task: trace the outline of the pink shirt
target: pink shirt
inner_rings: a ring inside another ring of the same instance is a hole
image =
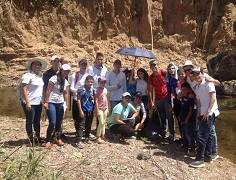
[[[96,92],[95,92],[98,98],[97,100],[98,102],[98,108],[101,109],[107,109],[108,107],[108,93],[106,88],[97,87]]]

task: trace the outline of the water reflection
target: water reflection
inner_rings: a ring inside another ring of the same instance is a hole
[[[217,97],[219,108],[219,109],[221,113],[217,119],[216,124],[216,129],[218,137],[219,149],[219,153],[220,155],[229,159],[236,164],[236,97]],[[24,113],[21,107],[20,102],[16,97],[16,90],[12,89],[0,89],[0,100],[1,104],[0,109],[0,115],[3,116],[21,117],[24,118]],[[66,117],[71,117],[71,111],[66,113]]]

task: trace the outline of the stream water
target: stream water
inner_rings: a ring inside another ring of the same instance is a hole
[[[219,155],[220,155],[227,158],[232,162],[236,164],[236,97],[217,97],[218,101],[219,109],[221,113],[218,118],[216,122],[216,127],[218,139],[219,149]],[[20,117],[24,118],[24,113],[21,107],[20,102],[16,97],[16,90],[12,89],[0,89],[0,100],[1,104],[0,109],[0,116]],[[67,112],[67,117],[71,117],[71,112]]]

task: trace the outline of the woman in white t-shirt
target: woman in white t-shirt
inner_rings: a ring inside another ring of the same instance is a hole
[[[147,85],[148,79],[148,74],[146,70],[142,68],[140,68],[137,70],[137,74],[138,78],[137,79],[133,79],[134,75],[134,70],[131,71],[131,75],[129,81],[130,84],[136,84],[136,92],[138,91],[142,93],[142,102],[144,103],[145,109],[147,109],[148,101],[148,83]]]
[[[69,74],[71,69],[69,65],[67,64],[63,64],[58,74],[51,77],[49,80],[48,86],[46,91],[44,107],[45,107],[46,111],[49,121],[49,125],[47,129],[46,142],[45,148],[50,148],[51,146],[52,137],[54,128],[56,133],[57,142],[56,142],[58,146],[63,146],[64,144],[61,139],[61,135],[62,121],[65,109],[66,111],[67,109],[68,102],[69,84],[66,78]]]
[[[26,65],[26,69],[30,71],[26,73],[22,76],[21,82],[22,92],[23,96],[21,100],[21,104],[25,113],[26,119],[26,130],[28,138],[30,141],[31,145],[35,145],[33,144],[41,142],[40,135],[40,123],[42,108],[42,98],[44,82],[43,83],[42,77],[41,70],[45,69],[47,65],[48,64],[44,61],[38,58],[34,58],[29,60]],[[33,128],[34,128],[35,133],[33,133]]]

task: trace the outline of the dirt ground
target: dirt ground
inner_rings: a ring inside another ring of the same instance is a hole
[[[175,143],[171,144],[165,144],[155,145],[148,141],[146,142],[139,140],[127,139],[125,144],[121,144],[115,143],[112,139],[108,129],[106,137],[109,141],[105,144],[97,144],[95,141],[91,144],[86,144],[84,149],[78,149],[75,145],[76,141],[73,122],[70,118],[64,119],[64,132],[68,139],[63,147],[59,147],[54,143],[52,148],[48,150],[43,147],[37,147],[33,150],[38,153],[42,153],[45,155],[40,162],[40,170],[54,171],[60,173],[58,179],[123,179],[149,179],[210,179],[236,179],[236,165],[232,163],[228,160],[222,157],[210,164],[208,162],[204,168],[195,169],[188,167],[188,164],[194,160],[184,154],[185,153],[177,150],[181,146]],[[4,179],[4,172],[6,172],[6,167],[13,162],[16,157],[25,160],[27,153],[30,148],[26,138],[25,125],[25,120],[20,118],[0,117],[0,136],[1,140],[0,153],[0,168],[0,179]],[[45,137],[47,125],[47,122],[41,122],[41,133],[43,137]],[[145,160],[137,158],[139,154],[144,154],[151,158]],[[32,179],[46,179],[43,177],[39,176]]]

